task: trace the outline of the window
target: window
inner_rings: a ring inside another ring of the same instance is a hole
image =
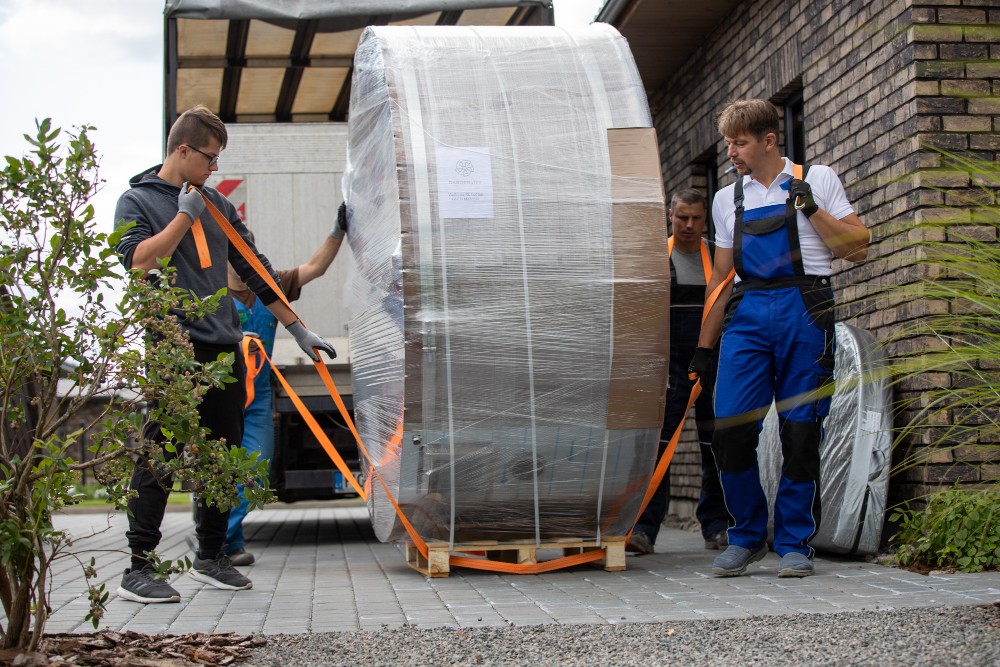
[[[785,155],[797,164],[805,164],[805,136],[803,90],[800,83],[797,88],[791,91],[783,101],[784,119]]]

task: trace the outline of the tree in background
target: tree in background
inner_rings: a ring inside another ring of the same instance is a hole
[[[59,144],[61,132],[47,119],[37,124],[35,136],[25,135],[31,151],[24,158],[7,157],[0,176],[0,520],[0,599],[6,619],[0,626],[0,648],[36,649],[50,611],[47,600],[52,562],[61,557],[75,558],[89,581],[96,577],[95,562],[74,551],[72,537],[53,528],[52,513],[78,501],[72,490],[85,469],[108,489],[109,502],[125,507],[133,457],[148,456],[179,481],[190,483],[207,500],[227,508],[237,503],[236,481],[245,484],[254,505],[266,498],[257,480],[266,477],[266,468],[241,450],[214,439],[200,426],[196,408],[207,388],[231,381],[231,355],[203,365],[195,362],[190,343],[170,311],[179,308],[195,318],[215,310],[225,291],[203,300],[172,285],[173,269],[165,259],[150,279],[126,276],[113,250],[121,233],[98,233],[89,199],[98,189],[98,158],[85,126]],[[138,398],[106,401],[99,415],[81,421],[82,410],[92,399],[130,388]],[[89,585],[90,611],[86,617],[97,627],[108,597],[103,585]],[[158,423],[172,441],[161,447],[143,435],[148,422]],[[118,304],[106,303],[104,295],[124,284],[124,294]],[[163,574],[190,565],[165,561],[156,565]],[[91,432],[86,460],[80,457],[80,439]],[[175,456],[177,443],[185,444],[182,456]]]

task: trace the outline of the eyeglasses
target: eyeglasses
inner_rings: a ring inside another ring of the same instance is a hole
[[[210,167],[215,166],[218,164],[220,156],[218,155],[213,155],[205,152],[187,144],[183,144],[188,148],[204,156],[209,159],[208,166]]]

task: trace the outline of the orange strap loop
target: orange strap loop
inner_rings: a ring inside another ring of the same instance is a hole
[[[277,283],[263,265],[259,259],[251,250],[243,238],[215,205],[202,193],[207,209],[230,241],[256,272],[272,290],[280,300],[294,312],[289,301]],[[190,188],[196,188],[193,184]]]
[[[502,562],[483,558],[473,558],[461,556],[449,556],[449,565],[468,568],[516,574],[538,574],[599,560],[605,557],[604,549],[596,549],[538,563],[527,563],[519,564]]]
[[[672,436],[658,462],[653,475],[633,524],[633,528],[652,498],[668,468],[674,454],[686,421],[683,418]],[[734,279],[736,269],[732,268],[726,278],[712,292],[707,298],[703,311],[702,326],[707,319],[709,314],[727,285]],[[702,390],[700,378],[698,378],[692,388],[684,413],[685,417],[700,395]],[[708,253],[706,245],[702,242],[703,266]],[[672,250],[672,236],[668,241],[668,255]],[[706,282],[710,281],[710,273],[706,276]]]
[[[195,242],[198,253],[201,268],[206,269],[212,266],[212,262],[208,244],[200,218],[193,222],[191,229],[192,236]]]
[[[313,362],[316,369],[342,417],[355,438],[360,452],[369,465],[369,469],[379,481],[414,546],[424,558],[428,558],[428,547],[407,518],[376,467],[355,426],[324,362],[320,360]],[[605,558],[605,548],[597,549],[539,563],[516,564],[463,556],[449,556],[449,564],[455,566],[516,574],[537,574]],[[264,359],[269,362],[275,375],[315,437],[328,456],[363,500],[368,498],[366,490],[360,486],[345,462],[303,402],[267,355],[262,346],[258,346]],[[291,309],[290,302],[237,231],[212,202],[202,193],[207,209],[234,246],[282,301]],[[402,422],[388,443],[392,447],[402,447]],[[365,487],[370,484],[370,475]]]
[[[355,438],[360,451],[369,464],[369,470],[375,473],[400,519],[413,542],[423,556],[427,557],[428,552],[426,544],[417,533],[402,511],[376,467],[371,464],[372,459],[367,451],[324,362],[320,360],[313,363],[342,416]],[[367,499],[367,493],[359,484],[339,453],[306,407],[277,368],[271,363],[271,368],[312,432],[331,460],[354,488],[361,498]],[[258,258],[250,249],[246,242],[216,206],[202,193],[207,209],[232,244],[285,305],[295,313],[288,299]],[[270,361],[265,351],[260,350],[265,360]]]
[[[246,371],[246,376],[245,380],[247,397],[244,409],[246,409],[250,406],[254,399],[255,392],[254,385],[256,379],[264,365],[264,359],[262,359],[263,347],[259,337],[255,334],[245,333],[241,343]]]

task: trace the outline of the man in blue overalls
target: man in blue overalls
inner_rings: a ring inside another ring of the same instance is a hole
[[[738,173],[737,182],[716,193],[712,213],[717,229],[713,273],[705,294],[711,294],[735,270],[735,282],[725,286],[703,326],[691,368],[692,376],[707,373],[711,353],[722,331],[715,402],[716,426],[713,443],[727,507],[735,522],[728,531],[729,547],[714,560],[713,571],[718,576],[738,576],[767,553],[768,503],[760,482],[756,451],[762,421],[772,402],[777,401],[783,461],[774,512],[774,548],[780,558],[778,577],[803,577],[814,573],[810,543],[820,522],[819,480],[822,421],[829,411],[834,359],[833,296],[830,279],[832,257],[858,262],[866,257],[870,234],[850,205],[837,174],[827,166],[814,165],[800,174],[800,167],[782,156],[778,147],[779,117],[777,109],[765,99],[733,101],[721,113],[718,126],[728,148],[727,154]]]
[[[249,452],[257,452],[260,460],[272,460],[274,452],[274,428],[269,365],[264,361],[253,380],[253,398],[244,411],[244,432],[241,446]],[[289,270],[278,270],[280,283],[289,302],[299,298],[302,286],[323,275],[337,255],[347,228],[346,208],[342,203],[333,230],[307,262]],[[276,330],[277,320],[230,267],[228,288],[235,301],[242,331],[255,335],[269,357],[272,353]],[[240,484],[240,504],[230,510],[225,550],[233,565],[243,566],[252,564],[256,558],[245,549],[243,521],[248,512],[249,504],[243,497],[243,490]]]

